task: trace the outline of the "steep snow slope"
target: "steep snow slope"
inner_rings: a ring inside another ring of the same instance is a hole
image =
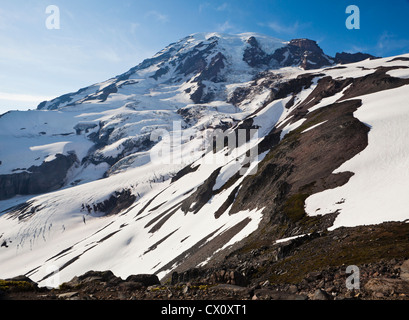
[[[192,166],[199,166],[198,170],[172,183],[168,179],[164,182],[154,182],[154,177],[169,174],[171,165],[165,166],[161,163],[151,163],[105,179],[30,199],[31,210],[25,214],[6,214],[1,217],[2,237],[6,242],[7,250],[2,250],[2,274],[9,275],[28,272],[32,278],[41,283],[49,283],[55,280],[46,277],[54,265],[62,271],[58,275],[60,281],[66,281],[86,269],[111,269],[123,277],[135,273],[158,272],[161,276],[173,267],[167,264],[183,252],[187,251],[202,241],[209,241],[235,227],[235,232],[219,242],[221,246],[240,239],[255,230],[261,217],[260,212],[244,212],[231,216],[226,212],[216,219],[213,213],[219,209],[244,177],[207,200],[198,212],[183,211],[182,204],[208,177],[220,167],[211,154],[199,160]],[[100,217],[98,212],[87,212],[83,205],[101,203],[110,196],[113,191],[130,188],[139,198],[127,211],[115,216]],[[236,164],[236,156],[233,152],[226,166],[233,166],[236,173],[241,167]],[[226,177],[222,177],[217,186],[221,187],[226,183]],[[257,165],[256,160],[251,165]]]
[[[341,212],[336,219],[332,229],[343,226],[349,227],[366,224],[375,224],[387,221],[402,221],[409,220],[408,208],[409,200],[406,193],[409,188],[409,149],[407,143],[409,136],[408,124],[409,120],[409,85],[398,88],[357,97],[362,99],[362,105],[354,115],[362,122],[370,126],[369,141],[368,147],[358,155],[345,163],[334,172],[352,171],[354,175],[346,185],[333,189],[327,190],[312,196],[306,200],[306,210],[309,215],[324,214],[337,211]],[[405,69],[405,76],[409,76],[409,69]]]
[[[211,126],[232,125],[253,111],[250,105],[242,112],[230,103],[226,103],[229,91],[244,81],[250,80],[262,69],[249,66],[243,59],[244,52],[250,47],[249,39],[255,39],[257,46],[270,53],[283,46],[285,42],[272,38],[252,33],[232,35],[214,33],[206,34],[202,33],[189,36],[169,46],[151,58],[125,73],[108,80],[40,104],[37,110],[24,113],[14,112],[8,113],[0,117],[0,125],[3,129],[0,133],[0,175],[7,175],[8,187],[0,185],[0,199],[5,199],[18,194],[34,194],[38,178],[33,179],[19,173],[29,174],[35,171],[46,171],[42,163],[54,161],[57,153],[66,156],[71,155],[69,163],[75,162],[68,173],[61,169],[60,175],[66,178],[43,188],[39,193],[88,182],[146,162],[146,152],[156,143],[150,139],[151,132],[160,128],[172,132],[174,120],[178,122],[182,128],[192,127],[195,131]],[[29,188],[21,188],[24,183]]]

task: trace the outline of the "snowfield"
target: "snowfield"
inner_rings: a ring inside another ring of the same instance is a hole
[[[398,88],[357,97],[362,100],[362,105],[353,115],[370,127],[368,147],[352,159],[346,162],[333,173],[348,171],[355,173],[349,182],[343,186],[313,195],[306,200],[306,211],[309,215],[324,214],[336,211],[340,212],[336,219],[334,225],[329,229],[333,229],[343,226],[349,227],[361,225],[376,224],[388,221],[404,221],[409,219],[409,198],[405,195],[409,189],[409,150],[407,142],[409,138],[409,104],[408,100],[409,94],[409,85]]]
[[[261,218],[261,210],[250,212],[242,212],[229,216],[228,211],[215,220],[214,213],[225,201],[234,188],[239,185],[244,176],[234,184],[214,197],[196,213],[182,211],[179,204],[190,195],[195,187],[200,185],[219,165],[205,164],[213,162],[204,160],[197,171],[180,179],[173,184],[169,184],[169,180],[159,183],[153,183],[153,176],[168,173],[169,168],[153,163],[120,173],[109,178],[29,199],[42,207],[25,220],[18,221],[17,217],[5,215],[1,216],[2,235],[12,250],[2,250],[2,261],[7,262],[2,266],[1,273],[7,277],[17,273],[29,273],[30,277],[42,284],[59,283],[70,279],[84,270],[112,270],[120,276],[125,277],[137,273],[155,273],[180,254],[204,239],[208,241],[244,221],[248,221],[245,226],[224,245],[227,246],[245,237],[256,229]],[[83,203],[97,203],[107,198],[114,189],[129,188],[141,197],[129,210],[117,216],[99,218],[97,214],[89,214],[81,208]],[[218,188],[224,185],[230,175],[229,171],[237,172],[240,168],[235,161],[230,161],[232,168],[226,167],[227,176],[223,175],[217,183]],[[50,277],[40,281],[56,268],[60,269],[58,280]],[[168,221],[157,231],[151,231],[165,216]],[[172,268],[169,266],[157,274],[162,277]],[[168,216],[162,215],[168,211],[172,213]]]

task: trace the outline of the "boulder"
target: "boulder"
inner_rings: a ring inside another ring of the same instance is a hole
[[[79,281],[82,283],[93,281],[98,281],[109,282],[112,280],[117,278],[113,273],[112,271],[108,270],[106,271],[89,271],[82,275],[78,277]]]
[[[58,299],[61,299],[68,300],[78,296],[78,292],[69,292],[61,294],[58,295]]]
[[[403,263],[400,267],[400,278],[404,280],[409,281],[409,260],[407,260],[403,262]]]
[[[139,274],[137,275],[130,275],[126,280],[126,282],[136,282],[140,283],[144,286],[146,287],[156,285],[161,285],[161,284],[157,276],[153,274]]]
[[[330,296],[324,291],[320,289],[317,289],[314,294],[312,298],[312,300],[329,300],[330,298]]]

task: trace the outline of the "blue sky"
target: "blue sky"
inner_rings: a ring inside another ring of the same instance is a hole
[[[296,38],[309,38],[317,41],[327,54],[332,55],[340,51],[354,52],[361,51],[380,56],[391,56],[409,52],[409,0],[371,1],[344,0],[332,1],[313,0],[307,1],[289,0],[285,1],[271,0],[126,0],[115,1],[93,0],[0,0],[0,114],[10,109],[34,109],[39,102],[110,78],[126,71],[157,52],[172,42],[195,32],[223,32],[227,33],[258,32],[285,40]],[[360,30],[348,30],[344,24],[348,16],[345,12],[346,7],[353,4],[360,8]],[[60,30],[50,30],[46,28],[46,7],[54,4],[60,9]]]

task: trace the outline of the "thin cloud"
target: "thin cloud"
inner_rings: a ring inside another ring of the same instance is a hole
[[[164,23],[169,22],[169,18],[168,16],[157,11],[156,11],[152,10],[154,11],[149,11],[146,15],[146,17],[150,17],[161,23]]]
[[[206,2],[202,3],[199,5],[199,13],[202,13],[203,10],[209,7],[210,7],[210,3]]]
[[[405,49],[409,49],[409,40],[405,39],[399,38],[395,35],[386,31],[385,32],[381,34],[378,40],[377,45],[377,50],[379,54],[386,54],[389,52],[396,50]]]
[[[220,32],[224,32],[235,29],[235,28],[229,21],[225,21],[223,24],[219,24],[217,27],[217,31]]]
[[[368,51],[368,48],[364,46],[362,46],[352,45],[351,49],[346,51],[346,52],[350,53],[354,53],[361,52],[363,53]]]
[[[130,26],[130,32],[131,34],[135,34],[137,30],[140,26],[140,24],[138,23],[131,23]]]
[[[267,23],[267,25],[268,27],[277,33],[282,34],[293,34],[297,32],[299,30],[300,26],[299,22],[298,21],[291,25],[285,24],[281,24],[275,21]]]
[[[231,9],[230,5],[226,2],[223,3],[215,6],[208,2],[204,2],[199,5],[199,13],[201,13],[206,9],[210,9],[212,10],[221,12],[222,11],[228,11]]]
[[[217,7],[216,8],[217,11],[224,11],[228,9],[229,7],[228,3],[224,2],[226,3],[224,3]]]

